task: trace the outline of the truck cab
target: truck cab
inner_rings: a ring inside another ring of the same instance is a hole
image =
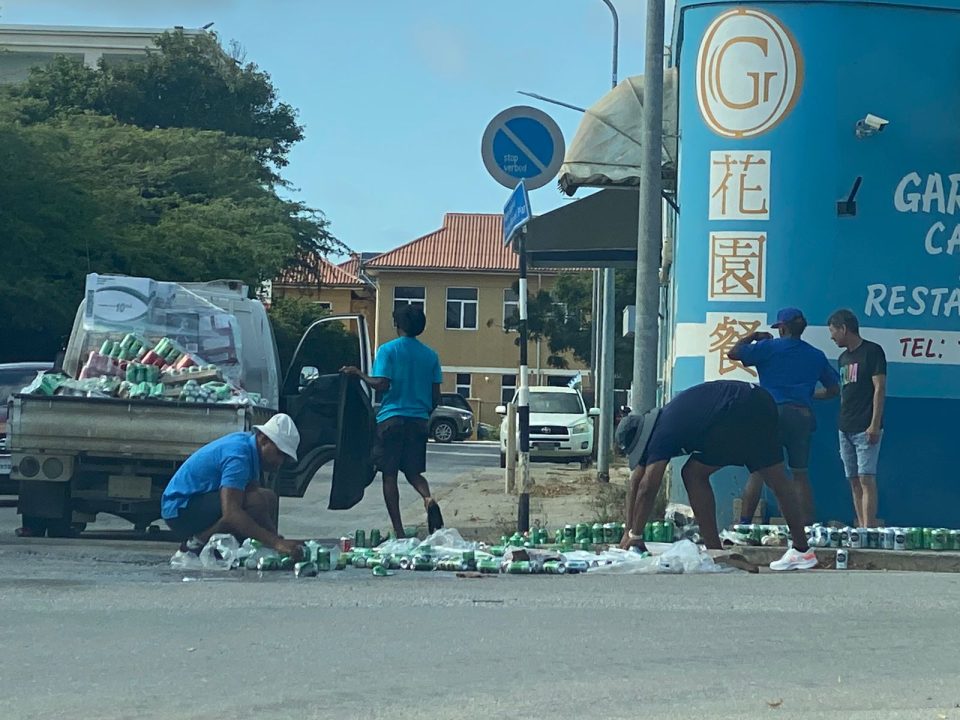
[[[299,461],[262,481],[283,496],[302,497],[317,469],[332,461],[333,480],[329,508],[346,509],[357,503],[375,475],[370,453],[375,421],[369,393],[359,380],[338,373],[344,364],[370,369],[371,350],[365,317],[353,314],[322,317],[305,330],[288,368],[281,368],[272,326],[262,303],[248,297],[247,287],[237,281],[179,284],[186,294],[198,297],[232,318],[231,354],[236,382],[257,401],[238,404],[110,397],[19,394],[12,396],[8,426],[12,478],[20,483],[19,509],[27,535],[67,535],[83,529],[102,512],[120,516],[142,531],[160,517],[159,501],[166,484],[186,458],[204,444],[231,432],[249,430],[279,411],[291,415],[300,432]],[[89,318],[90,293],[79,307],[64,358],[64,373],[76,379],[87,355],[102,342],[102,335],[83,318]],[[184,333],[195,331],[197,320],[187,317]]]

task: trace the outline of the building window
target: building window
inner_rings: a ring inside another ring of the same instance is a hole
[[[506,404],[511,403],[516,392],[516,385],[517,375],[501,375],[501,404]]]
[[[446,329],[477,330],[477,322],[478,289],[474,288],[448,288],[446,306]]]
[[[320,309],[328,312],[332,311],[332,305],[330,302],[322,301],[314,301],[313,304]]]
[[[503,292],[503,326],[504,330],[516,330],[519,317],[519,295],[514,289],[505,289]]]
[[[456,376],[456,393],[465,399],[471,397],[471,375],[468,373],[458,373]]]
[[[425,287],[398,286],[394,288],[394,304],[393,309],[395,310],[406,304],[419,306],[425,313]]]

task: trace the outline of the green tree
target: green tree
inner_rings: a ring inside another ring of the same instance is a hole
[[[548,364],[556,368],[566,368],[568,364],[565,354],[570,353],[579,361],[587,364],[591,363],[592,303],[592,274],[588,272],[565,272],[558,277],[552,291],[541,290],[528,298],[528,330],[532,340],[546,340],[549,351]],[[617,271],[615,273],[615,292],[614,373],[617,384],[629,383],[632,377],[632,363],[633,347],[631,339],[622,337],[622,314],[625,307],[635,302],[635,271]],[[507,326],[516,327],[517,323],[515,318]]]
[[[356,365],[359,360],[359,341],[342,323],[331,320],[312,331],[306,341],[298,359],[300,365],[317,367],[323,375],[336,372],[345,365]],[[303,298],[282,297],[275,300],[269,311],[278,349],[281,371],[285,373],[294,358],[294,354],[306,330],[316,321],[328,315],[327,311],[319,309],[315,303]]]
[[[63,56],[47,66],[35,69],[26,83],[14,90],[15,94],[32,102],[25,107],[26,117],[33,122],[40,122],[69,113],[85,111],[111,116],[123,123],[146,129],[189,128],[220,131],[230,136],[256,139],[255,155],[273,182],[281,180],[269,167],[282,168],[287,165],[287,155],[292,146],[303,138],[303,128],[297,121],[295,109],[280,100],[269,75],[253,63],[244,63],[224,52],[214,34],[186,35],[181,31],[164,33],[156,40],[157,50],[149,52],[145,60],[108,64],[103,60],[96,69],[87,68]]]

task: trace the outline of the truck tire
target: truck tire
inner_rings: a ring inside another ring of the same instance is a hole
[[[44,537],[47,530],[47,519],[33,516],[22,516],[21,527],[16,532],[17,537]]]
[[[86,523],[73,523],[69,520],[59,519],[46,519],[47,531],[47,536],[51,538],[69,538],[78,536],[82,530],[74,526],[81,526],[85,528]]]
[[[431,428],[431,436],[437,443],[451,443],[457,436],[457,429],[451,421],[442,419],[435,422]]]

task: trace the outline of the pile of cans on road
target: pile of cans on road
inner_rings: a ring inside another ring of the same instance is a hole
[[[834,527],[817,524],[805,528],[809,544],[813,547],[907,551],[927,550],[932,551],[960,551],[960,530],[940,528],[898,527],[865,528],[859,527]],[[774,535],[789,538],[789,529],[785,526],[750,524],[739,524],[734,526],[734,531],[748,544],[763,544],[764,538]]]

